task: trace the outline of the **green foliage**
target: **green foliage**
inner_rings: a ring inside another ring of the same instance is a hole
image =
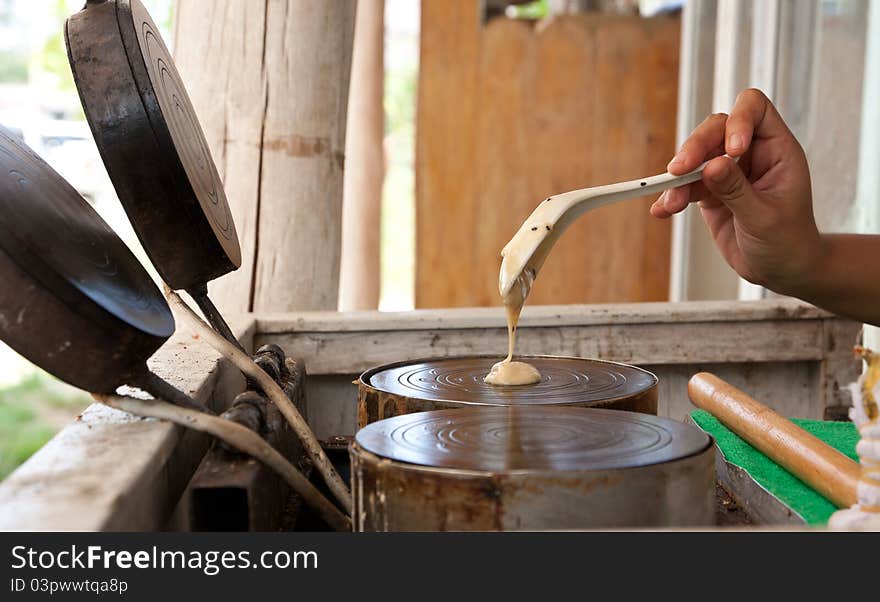
[[[26,460],[51,438],[63,424],[73,419],[76,413],[88,405],[89,399],[85,394],[61,384],[51,377],[41,372],[35,372],[17,384],[0,390],[0,479],[5,477]]]
[[[537,0],[535,1],[521,5],[512,5],[513,13],[514,18],[522,19],[537,20],[541,19],[547,16],[549,12],[548,0]]]
[[[414,64],[412,68],[402,68],[386,73],[384,102],[386,119],[385,129],[387,133],[398,132],[412,130],[415,120],[415,100],[417,81],[417,73]]]
[[[54,0],[53,5],[46,10],[44,18],[51,21],[53,34],[45,41],[40,49],[33,53],[30,59],[30,70],[51,76],[57,89],[64,92],[75,94],[76,90],[69,64],[63,36],[64,22],[71,12],[69,0]],[[147,0],[143,2],[163,33],[163,37],[167,38],[172,24],[172,7],[171,0]],[[2,75],[2,63],[0,63],[0,75]]]
[[[28,71],[27,58],[21,54],[9,51],[0,51],[0,83],[26,83],[28,78]]]
[[[46,40],[41,49],[31,56],[30,67],[32,71],[45,73],[53,77],[55,85],[59,90],[67,92],[75,92],[75,87],[67,58],[66,49],[63,37],[64,22],[69,13],[67,0],[55,0],[54,4],[45,12],[45,18],[51,21],[53,34]]]
[[[54,429],[39,424],[27,423],[12,431],[8,431],[0,425],[0,480],[6,477],[50,440],[55,433]]]
[[[174,3],[170,0],[142,0],[142,2],[152,18],[161,31],[164,41],[170,46],[172,40],[170,39],[172,30]]]
[[[414,252],[415,220],[413,196],[415,186],[414,169],[416,92],[418,73],[416,60],[398,62],[386,71],[384,96],[386,147],[388,153],[383,193],[381,223],[381,285],[383,301],[399,309],[403,307],[406,300],[411,299],[414,288]],[[408,47],[405,42],[385,52],[412,52],[417,46],[411,41]]]

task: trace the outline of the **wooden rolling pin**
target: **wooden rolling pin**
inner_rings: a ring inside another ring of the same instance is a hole
[[[857,502],[856,491],[860,475],[860,465],[740,390],[712,374],[703,372],[695,375],[689,380],[688,389],[689,397],[696,406],[711,413],[724,425],[767,456],[806,483],[839,507],[849,507]]]

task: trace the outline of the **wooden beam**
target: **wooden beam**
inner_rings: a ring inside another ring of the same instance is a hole
[[[770,300],[758,302],[711,302],[672,304],[667,303],[595,306],[532,306],[525,309],[518,330],[518,351],[523,354],[547,354],[597,358],[637,364],[667,364],[820,361],[839,356],[852,362],[852,353],[842,346],[830,351],[823,338],[826,320],[840,325],[836,340],[855,339],[860,326],[794,300]],[[468,355],[502,355],[508,338],[501,310],[486,308],[444,310],[427,310],[395,314],[368,312],[337,315],[318,313],[258,317],[257,344],[271,340],[305,360],[309,375],[354,374],[374,366],[395,361]]]
[[[238,272],[212,284],[211,293],[224,311],[284,311],[294,309],[333,309],[337,308],[341,230],[342,181],[348,89],[356,2],[312,2],[308,0],[268,0],[262,2],[178,0],[176,14],[175,59],[189,91],[223,179],[242,243],[243,265]]]
[[[793,298],[776,298],[753,302],[723,301],[708,301],[677,303],[649,303],[570,305],[526,305],[520,321],[522,327],[552,327],[603,325],[620,323],[633,324],[730,322],[754,322],[829,319],[841,319],[826,311]],[[499,307],[483,307],[393,312],[321,312],[265,313],[255,316],[260,337],[293,332],[336,332],[437,329],[500,328],[506,326],[503,309]]]
[[[0,530],[87,531],[162,531],[211,441],[208,436],[162,421],[141,419],[99,404],[93,404],[0,484]],[[241,375],[206,345],[196,340],[190,332],[181,328],[149,362],[151,370],[215,410],[224,409],[245,384]],[[248,348],[253,339],[253,320],[230,324]]]

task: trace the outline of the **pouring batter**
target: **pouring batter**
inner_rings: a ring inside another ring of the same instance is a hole
[[[534,384],[540,382],[542,374],[533,366],[524,362],[513,361],[516,333],[519,317],[526,299],[531,289],[535,275],[534,270],[528,269],[521,273],[515,283],[503,298],[507,317],[508,337],[508,357],[494,365],[484,380],[487,384],[506,386],[513,386]]]
[[[687,184],[699,179],[704,164],[688,173],[677,176],[667,173],[615,184],[571,191],[552,196],[541,202],[519,229],[502,251],[502,262],[499,278],[499,288],[506,309],[509,335],[509,348],[507,358],[494,366],[484,382],[496,385],[522,385],[538,383],[541,379],[540,373],[533,367],[523,362],[513,362],[513,355],[516,327],[521,310],[535,278],[558,239],[576,219],[588,211],[616,202],[638,197],[649,193]]]

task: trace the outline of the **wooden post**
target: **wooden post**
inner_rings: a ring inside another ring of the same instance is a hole
[[[356,3],[351,1],[269,0],[262,2],[177,0],[174,54],[222,177],[242,244],[243,264],[239,271],[212,283],[211,293],[223,311],[286,311],[296,309],[336,310],[338,294],[343,170],[348,88]]]
[[[377,310],[380,296],[380,222],[384,167],[383,139],[384,135],[384,0],[359,0],[357,9],[347,127],[342,220],[342,253],[340,271],[339,310]]]

